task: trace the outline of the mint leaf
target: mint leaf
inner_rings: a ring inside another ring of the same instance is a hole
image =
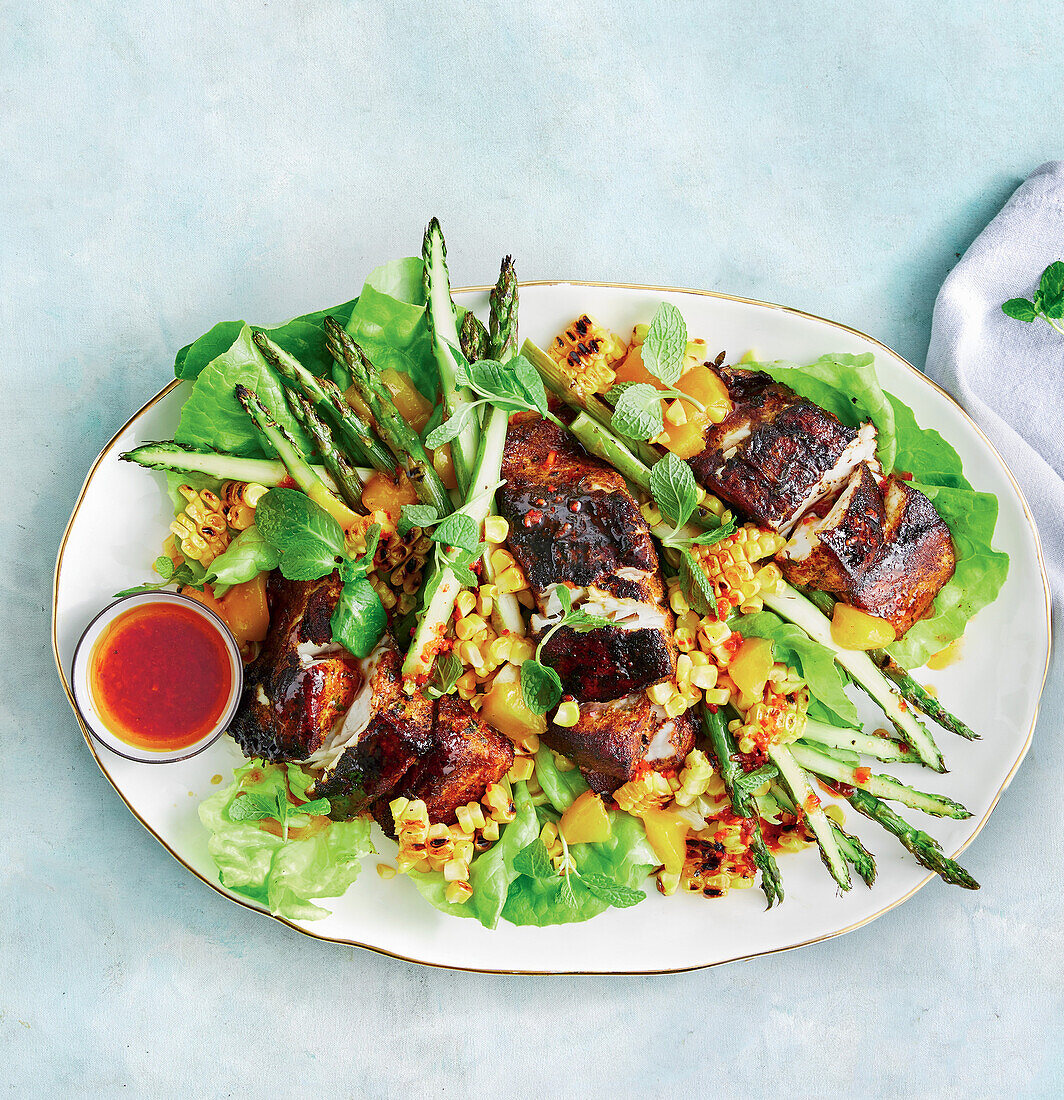
[[[641,350],[643,364],[649,373],[671,386],[680,378],[687,344],[687,328],[680,311],[671,303],[661,302],[651,322]]]
[[[431,535],[432,540],[443,546],[450,546],[469,551],[477,549],[480,542],[479,526],[470,515],[460,512],[455,512],[444,518]]]
[[[163,574],[162,580],[154,582],[149,582],[114,593],[116,599],[139,594],[158,591],[173,584],[183,587],[191,587],[203,591],[203,585],[192,568],[188,563],[183,563],[175,568],[171,559],[167,557],[156,558],[153,568]],[[165,566],[160,565],[164,560],[168,564]]]
[[[693,474],[689,466],[675,454],[669,452],[651,468],[650,490],[656,505],[665,517],[677,527],[683,525],[694,512],[697,505],[697,490]]]
[[[379,597],[370,582],[363,577],[355,577],[344,583],[339,600],[330,620],[333,639],[358,658],[366,658],[380,641],[387,624],[387,616]]]
[[[688,545],[712,545],[729,537],[735,533],[737,529],[734,519],[723,525],[714,530],[705,532],[690,539]]]
[[[616,881],[605,874],[597,872],[580,874],[580,882],[595,895],[615,907],[620,908],[630,907],[644,900],[647,896],[642,890],[634,889]]]
[[[228,816],[233,822],[256,820],[272,817],[276,817],[276,808],[274,802],[255,792],[246,792],[233,801],[228,810]]]
[[[399,535],[406,535],[413,527],[425,528],[435,524],[439,518],[437,510],[434,506],[426,504],[418,504],[414,505],[404,505],[401,510],[400,520],[397,528]]]
[[[566,873],[562,878],[562,884],[559,892],[558,899],[559,903],[568,909],[575,910],[577,907],[577,899],[571,881],[570,874]]]
[[[664,425],[661,403],[661,391],[648,383],[624,383],[611,389],[607,398],[616,401],[611,421],[612,427],[620,434],[639,441],[649,440],[663,431]]]
[[[175,565],[171,558],[162,554],[154,560],[153,567],[154,571],[161,577],[164,583],[169,582],[173,576],[175,571]]]
[[[548,878],[556,875],[544,842],[538,837],[520,850],[513,858],[512,865],[514,870],[531,878]]]
[[[517,355],[505,365],[514,371],[515,377],[531,406],[542,415],[546,415],[548,408],[548,400],[542,378],[532,363],[522,355]]]
[[[455,686],[458,680],[464,671],[464,664],[452,653],[447,653],[437,658],[433,674],[433,679],[426,689],[426,694],[431,698],[436,698],[449,693]]]
[[[295,580],[310,580],[326,576],[336,568],[338,559],[344,555],[344,532],[338,523],[304,493],[286,488],[274,488],[265,494],[256,506],[256,525],[263,538],[281,554],[279,566],[284,577]]]
[[[567,613],[558,626],[573,629],[576,633],[586,633],[593,630],[606,628],[614,625],[609,618],[588,613],[578,609]]]
[[[450,442],[463,431],[468,421],[475,413],[478,404],[470,403],[459,406],[455,414],[451,416],[429,433],[425,440],[425,446],[432,449],[436,449]]]
[[[522,696],[525,707],[537,714],[544,714],[559,703],[562,693],[562,685],[558,673],[552,668],[543,665],[534,659],[526,659],[521,666],[521,674]]]
[[[733,797],[740,803],[744,802],[761,786],[778,775],[778,769],[772,765],[765,765],[751,772],[738,772],[733,781]]]
[[[1034,303],[1024,298],[1013,298],[1002,304],[1002,310],[1006,315],[1014,319],[1030,323],[1037,319],[1039,315]]]
[[[691,608],[700,616],[708,614],[711,609],[715,615],[717,608],[714,586],[707,576],[700,562],[687,548],[680,550],[679,577],[682,590]]]
[[[442,559],[444,566],[451,571],[464,587],[476,587],[479,583],[479,578],[471,567],[483,553],[484,544],[480,544],[472,550],[460,550],[452,557],[444,555]],[[427,594],[423,601],[426,606],[430,602],[430,598]]]
[[[1035,303],[1048,318],[1057,319],[1064,318],[1064,262],[1056,261],[1048,266],[1041,276],[1039,287],[1035,297]]]

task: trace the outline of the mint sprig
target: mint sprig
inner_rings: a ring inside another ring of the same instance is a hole
[[[639,382],[626,382],[613,387],[605,396],[614,407],[610,424],[616,432],[631,439],[645,441],[654,438],[665,429],[661,401],[671,397],[682,399],[704,414],[705,408],[701,402],[674,387],[681,377],[688,338],[687,328],[680,311],[670,303],[662,302],[655,313],[641,349],[642,362],[649,373],[661,382],[661,387]]]
[[[190,587],[203,590],[202,573],[198,576],[191,565],[186,562],[176,566],[170,557],[161,554],[153,564],[153,570],[162,578],[157,582],[150,582],[116,592],[113,597],[116,599],[144,593],[158,591],[175,584],[182,587]]]
[[[1060,323],[1064,318],[1064,261],[1055,261],[1046,268],[1042,275],[1032,301],[1021,297],[1013,298],[1002,304],[1002,310],[1006,315],[1014,319],[1029,323],[1041,318],[1060,334],[1064,336],[1064,326]]]
[[[565,841],[561,838],[564,854],[563,872],[555,871],[544,842],[538,837],[515,855],[512,866],[516,872],[546,884],[557,884],[557,900],[564,907],[576,913],[579,906],[578,889],[585,889],[612,907],[627,908],[646,899],[645,892],[628,886],[601,872],[580,872]]]

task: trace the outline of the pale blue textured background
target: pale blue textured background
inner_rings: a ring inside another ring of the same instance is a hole
[[[699,974],[647,979],[508,978],[442,973],[304,939],[228,903],[183,871],[125,810],[90,760],[56,679],[47,634],[54,551],[86,467],[119,424],[166,380],[175,350],[219,318],[276,319],[349,297],[377,261],[416,250],[427,215],[438,213],[449,234],[456,283],[488,282],[503,250],[516,253],[522,276],[678,283],[781,301],[861,327],[921,363],[936,290],[955,260],[1027,171],[1060,154],[1064,35],[1050,8],[1041,3],[616,3],[482,4],[18,3],[0,2],[0,386],[3,392],[0,617],[7,638],[0,732],[0,1081],[15,1095],[760,1095],[1054,1095],[1064,1091],[1060,666],[1054,667],[1035,746],[996,816],[965,857],[985,888],[972,897],[933,884],[901,909],[843,940]]]

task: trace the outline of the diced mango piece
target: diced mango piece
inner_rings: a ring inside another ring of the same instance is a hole
[[[613,385],[618,385],[624,382],[639,382],[657,385],[658,381],[648,372],[643,364],[640,345],[633,345],[629,350],[623,361],[615,367],[616,378]]]
[[[836,644],[845,649],[854,650],[870,650],[880,648],[893,642],[896,638],[895,630],[890,622],[862,611],[850,605],[840,602],[835,605],[832,619],[831,634]]]
[[[610,820],[602,799],[593,791],[589,790],[578,796],[563,814],[559,823],[559,832],[567,844],[590,843],[600,843],[609,839],[611,832]]]
[[[761,695],[773,665],[773,652],[771,640],[762,638],[746,638],[742,643],[728,667],[729,675],[744,696],[758,699]]]
[[[250,580],[230,587],[218,602],[221,616],[242,646],[248,642],[259,642],[265,640],[268,630],[270,618],[266,594],[266,573],[261,573]]]
[[[686,857],[686,838],[689,828],[688,822],[676,813],[664,809],[654,808],[641,815],[649,842],[668,873],[678,874],[682,871]]]
[[[702,452],[705,446],[705,433],[708,421],[693,405],[682,401],[686,414],[686,422],[680,425],[675,425],[666,421],[665,430],[659,438],[662,445],[682,459],[689,459]]]
[[[676,384],[676,388],[700,402],[710,414],[709,419],[716,423],[723,419],[733,407],[726,387],[714,371],[705,365],[698,365],[685,372]]]
[[[432,463],[444,486],[448,489],[457,489],[457,482],[450,442],[432,451]]]
[[[432,413],[432,405],[417,389],[408,375],[391,368],[381,371],[380,378],[390,393],[395,407],[411,427],[420,434]]]
[[[480,717],[497,730],[515,742],[521,742],[532,734],[541,735],[546,731],[546,719],[544,715],[537,714],[526,707],[523,700],[520,679],[515,670],[513,675],[507,675],[507,669],[497,675],[483,701],[480,711]]]
[[[362,503],[367,512],[385,511],[394,525],[398,523],[402,507],[409,504],[416,504],[419,499],[415,490],[405,473],[401,473],[397,482],[384,473],[377,471],[369,478],[362,491]]]

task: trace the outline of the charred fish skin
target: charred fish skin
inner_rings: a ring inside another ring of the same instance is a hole
[[[669,679],[675,671],[675,651],[661,629],[624,630],[618,627],[603,628],[580,634],[564,626],[552,636],[543,649],[541,659],[559,674],[564,692],[586,701],[607,701],[643,690],[651,684]]]
[[[826,517],[804,519],[778,559],[789,582],[823,590],[867,613],[889,621],[899,638],[929,609],[936,595],[953,574],[956,559],[951,534],[926,495],[895,476],[879,477],[866,465],[860,466]]]
[[[554,635],[544,650],[544,660],[558,671],[566,692],[584,700],[608,700],[640,690],[670,677],[675,672],[676,653],[672,633],[672,616],[664,600],[664,587],[650,529],[621,476],[609,466],[587,455],[570,435],[551,422],[536,418],[516,421],[510,426],[502,472],[506,482],[497,495],[500,512],[509,524],[508,547],[527,578],[545,621],[538,630],[539,637],[551,626],[550,597],[559,585],[569,588],[577,605],[584,600],[609,598],[645,604],[662,625],[626,629],[623,623],[577,636],[565,627]]]
[[[574,726],[566,727],[549,724],[543,739],[549,747],[566,756],[579,766],[586,780],[599,794],[611,794],[621,785],[647,770],[666,772],[678,768],[695,744],[696,732],[695,722],[688,712],[670,719],[661,707],[651,702],[644,693],[603,703],[580,703],[580,718]]]
[[[479,801],[489,785],[500,781],[514,764],[514,748],[512,742],[483,721],[467,701],[445,694],[436,702],[432,746],[405,774],[397,787],[371,805],[372,813],[387,835],[395,837],[395,827],[389,803],[397,797],[424,800],[430,823],[447,823],[455,821],[457,808],[471,801]]]
[[[929,610],[937,594],[952,576],[956,565],[956,554],[950,531],[927,496],[894,476],[886,478],[882,486],[887,529],[883,548],[854,585],[851,602],[859,608],[891,622],[899,638]]]
[[[332,642],[331,617],[340,595],[341,583],[337,573],[314,581],[287,581],[275,571],[267,582],[267,597],[272,624],[260,654],[246,667],[242,699],[229,731],[245,754],[272,762],[303,759],[320,747],[335,721],[348,710],[360,681],[356,660]]]
[[[721,423],[707,426],[704,450],[688,461],[699,483],[760,524],[786,533],[809,508],[847,478],[854,465],[874,455],[874,431],[869,424],[859,429],[843,425],[836,417],[763,372],[726,367],[713,368],[727,389],[734,408]]]

